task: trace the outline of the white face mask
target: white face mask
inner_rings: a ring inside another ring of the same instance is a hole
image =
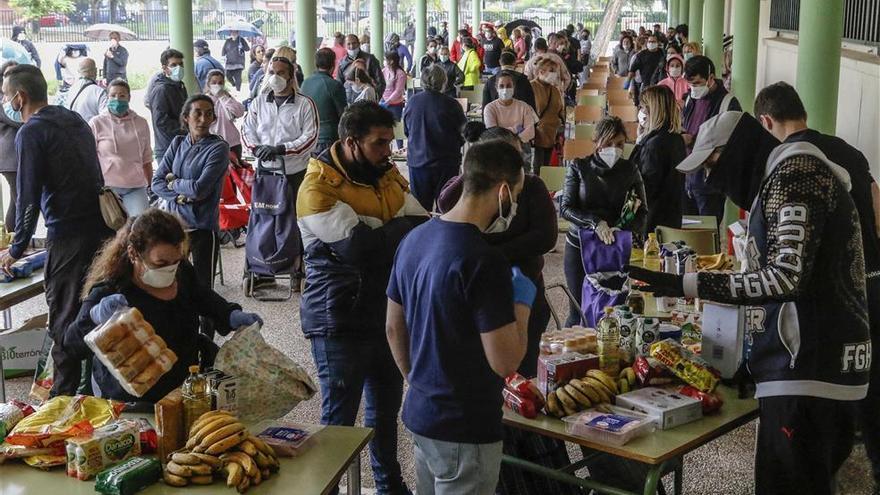
[[[691,52],[686,52],[683,57],[685,61],[687,61],[693,57],[695,55]]]
[[[440,61],[444,63],[450,60],[448,55],[440,55],[439,58]]]
[[[431,46],[427,48],[427,53],[432,54],[432,55],[436,53],[436,46]]]
[[[272,74],[269,78],[267,82],[268,87],[275,93],[279,93],[284,91],[288,85],[288,81],[282,77],[276,74]]]
[[[677,78],[681,76],[682,71],[681,67],[670,67],[668,72],[670,77]]]
[[[347,53],[349,57],[354,58],[356,58],[360,51],[360,49],[358,48],[356,49],[347,49]]]
[[[209,90],[211,94],[215,96],[219,95],[222,91],[224,87],[222,84],[210,84],[209,86]]]
[[[143,260],[144,267],[144,271],[141,277],[142,282],[147,286],[159,289],[170,287],[174,283],[180,262],[160,268],[149,268]]]
[[[501,233],[507,231],[517,212],[517,202],[512,200],[512,194],[511,197],[511,203],[510,210],[506,218],[502,215],[503,209],[503,204],[501,190],[502,192],[503,188],[499,190],[498,202],[499,201],[499,215],[487,228],[483,233]],[[505,183],[504,187],[507,187],[509,194],[511,194],[509,186]]]
[[[638,121],[640,126],[645,127],[648,121],[648,115],[641,108],[638,112]]]
[[[696,86],[690,85],[691,98],[698,99],[704,98],[709,92],[708,84],[701,86]]]
[[[658,44],[655,42],[650,42],[648,43],[647,44],[647,48],[652,51],[658,48]]]
[[[550,72],[544,74],[541,79],[546,83],[551,85],[555,85],[559,80],[559,74],[555,72]]]
[[[513,88],[499,88],[498,91],[499,99],[503,101],[508,101],[513,99]]]
[[[606,147],[598,151],[599,156],[606,165],[610,168],[614,166],[619,160],[622,156],[623,152],[620,148],[614,147]]]

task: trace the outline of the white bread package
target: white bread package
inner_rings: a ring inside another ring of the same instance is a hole
[[[136,397],[142,397],[166,373],[171,370],[177,359],[176,354],[168,348],[163,339],[156,334],[153,328],[136,308],[126,308],[118,311],[106,322],[87,334],[84,340],[98,358],[118,381],[125,391]]]

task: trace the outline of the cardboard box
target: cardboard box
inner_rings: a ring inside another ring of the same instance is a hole
[[[703,307],[702,324],[702,337],[701,358],[711,366],[720,371],[722,379],[731,379],[742,364],[744,343],[746,307],[705,302]]]
[[[43,342],[47,333],[48,321],[48,314],[42,314],[26,320],[20,327],[0,332],[0,352],[2,352],[2,361],[4,372],[4,378],[8,378],[33,374],[40,356]]]
[[[538,387],[542,394],[546,395],[555,391],[558,386],[563,385],[573,378],[580,378],[586,375],[588,369],[599,369],[599,357],[592,354],[581,354],[573,352],[559,354],[545,355],[539,356],[538,365]]]
[[[617,406],[630,409],[644,413],[651,417],[658,428],[664,430],[673,428],[702,418],[702,407],[700,401],[665,389],[653,387],[647,387],[623,394],[617,396],[615,402]]]

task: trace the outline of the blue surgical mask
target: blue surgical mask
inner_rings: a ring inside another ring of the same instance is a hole
[[[119,116],[125,115],[129,109],[129,102],[125,100],[112,99],[108,101],[107,107],[109,112],[114,115]]]
[[[171,68],[169,78],[173,81],[178,82],[182,81],[183,77],[183,66],[176,66]]]
[[[22,123],[23,121],[21,110],[15,110],[11,100],[17,96],[17,92],[9,101],[4,102],[3,107],[6,115],[12,122]]]

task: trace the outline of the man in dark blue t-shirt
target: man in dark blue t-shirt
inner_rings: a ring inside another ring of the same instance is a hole
[[[485,242],[483,233],[505,231],[516,212],[516,198],[523,188],[522,156],[510,145],[499,140],[473,145],[464,159],[463,196],[451,211],[414,229],[399,246],[388,288],[387,336],[394,359],[409,384],[402,417],[414,440],[418,493],[447,493],[494,494],[500,468],[502,445],[502,379],[516,370],[526,351],[528,319],[536,288],[515,266],[512,270],[502,253]]]

